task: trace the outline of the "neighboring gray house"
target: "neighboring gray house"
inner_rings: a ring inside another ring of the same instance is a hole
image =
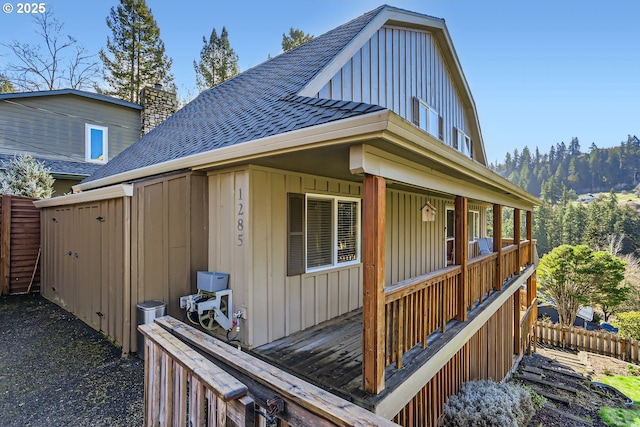
[[[18,154],[30,154],[45,164],[56,180],[54,187],[56,196],[71,192],[71,187],[90,175],[126,148],[138,140],[144,133],[157,124],[153,120],[164,120],[176,110],[177,104],[174,95],[155,88],[144,88],[143,94],[147,107],[104,95],[72,89],[0,94],[0,162],[8,161]]]

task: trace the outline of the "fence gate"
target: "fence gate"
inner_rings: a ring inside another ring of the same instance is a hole
[[[0,295],[18,294],[39,291],[40,287],[40,211],[32,204],[35,199],[15,196],[1,195],[0,200]]]

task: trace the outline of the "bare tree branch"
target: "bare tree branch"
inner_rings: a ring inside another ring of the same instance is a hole
[[[17,62],[8,64],[6,74],[7,78],[17,87],[26,91],[51,90],[69,87],[76,89],[93,87],[99,74],[99,64],[95,55],[89,55],[85,48],[72,36],[62,34],[64,24],[53,16],[53,12],[49,9],[44,13],[33,16],[38,29],[34,32],[42,38],[41,44],[35,45],[14,40],[10,44],[2,44],[11,51]]]

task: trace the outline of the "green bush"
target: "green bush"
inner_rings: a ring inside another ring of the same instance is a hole
[[[50,198],[53,194],[53,189],[54,179],[48,169],[44,167],[44,163],[36,160],[30,155],[22,154],[7,162],[2,162],[0,173],[0,194],[29,197],[39,199]]]
[[[523,387],[507,383],[499,383],[490,381],[472,381],[464,384],[459,394],[451,397],[445,406],[444,411],[443,426],[450,427],[464,427],[468,426],[489,427],[503,427],[526,426],[536,411],[536,407],[543,405],[544,399],[536,395],[535,404],[530,391]]]
[[[619,335],[624,338],[629,338],[637,340],[640,340],[640,312],[634,311],[629,311],[631,312],[618,313],[614,322],[612,323],[619,328]]]

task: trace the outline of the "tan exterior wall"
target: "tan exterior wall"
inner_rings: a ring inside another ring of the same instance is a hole
[[[179,308],[179,297],[196,292],[196,272],[207,270],[207,228],[206,215],[207,207],[206,176],[186,172],[144,181],[134,184],[132,230],[131,262],[132,292],[131,317],[135,319],[136,303],[154,300],[164,301],[167,305],[167,314],[180,319],[184,317],[184,311]],[[133,337],[136,325],[134,320],[131,325]]]
[[[287,277],[287,193],[312,193],[361,197],[361,183],[342,181],[252,166],[209,173],[209,270],[229,273],[235,311],[241,309],[245,314],[240,339],[249,346],[257,346],[276,340],[353,310],[362,306],[362,264]],[[445,267],[445,205],[452,202],[447,199],[389,189],[387,193],[387,251],[386,282],[390,284]],[[420,208],[428,199],[436,206],[438,213],[434,222],[422,222]]]
[[[124,307],[129,298],[129,281],[128,260],[130,208],[130,198],[120,198],[75,205],[46,208],[41,211],[42,243],[42,295],[58,304],[121,345],[128,353],[129,332],[128,328],[129,316]]]

